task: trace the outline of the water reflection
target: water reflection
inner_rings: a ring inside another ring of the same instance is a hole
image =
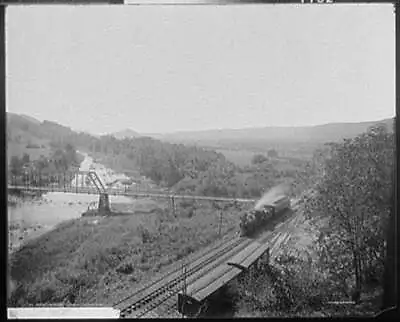
[[[8,207],[8,222],[11,223],[22,220],[26,223],[48,225],[54,225],[64,220],[66,220],[80,217],[83,212],[86,211],[90,203],[98,201],[99,197],[98,195],[87,194],[80,194],[56,192],[50,192],[44,195],[43,195],[41,199],[17,204],[17,205]],[[124,196],[110,196],[110,202],[127,203],[132,202],[132,199]]]
[[[48,192],[41,197],[31,200],[17,203],[16,205],[8,205],[9,246],[9,250],[14,250],[19,247],[22,243],[47,231],[63,221],[81,217],[82,213],[88,209],[89,204],[97,203],[99,199],[99,195],[85,194],[80,194],[57,192]],[[99,168],[104,181],[112,180],[112,175],[119,177],[122,176],[111,171],[100,164],[95,164],[95,172]],[[110,203],[133,203],[134,199],[124,196],[110,196]],[[80,167],[83,171],[88,170],[93,163],[93,159],[85,154],[85,158]],[[108,175],[104,179],[104,173]]]

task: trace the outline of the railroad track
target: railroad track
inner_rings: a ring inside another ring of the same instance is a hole
[[[179,270],[174,272],[165,279],[158,281],[144,293],[139,291],[135,297],[139,297],[132,301],[128,306],[120,308],[120,317],[126,317],[134,314],[134,317],[141,317],[167,301],[175,295],[181,290],[184,279],[183,273]],[[186,280],[188,284],[199,278],[228,258],[245,247],[250,244],[254,240],[242,238],[237,238],[230,241],[222,246],[189,264],[186,273]]]
[[[178,312],[177,301],[173,295],[176,295],[180,290],[178,288],[178,292],[174,293],[163,302],[158,305],[153,310],[149,310],[140,315],[135,317],[156,318],[180,318],[183,316]],[[269,241],[273,245],[278,242],[282,235],[282,232],[272,232],[268,233],[261,238],[256,241],[263,243]],[[200,274],[202,275],[189,279],[187,284],[189,285],[194,282],[204,274]],[[213,264],[214,268],[226,262],[225,258],[215,265]],[[244,248],[248,245],[252,242],[246,244],[243,248]],[[230,253],[227,257],[231,257]],[[207,267],[207,271],[209,271],[209,267]]]
[[[181,316],[176,312],[177,306],[177,295],[182,289],[185,277],[180,267],[163,275],[155,281],[146,285],[138,291],[115,304],[113,308],[120,309],[120,318],[126,318],[157,317],[169,315],[177,317]],[[203,276],[211,270],[220,265],[255,241],[263,243],[269,240],[273,246],[287,227],[289,222],[288,218],[291,214],[287,213],[278,218],[274,219],[270,224],[275,224],[277,220],[285,220],[279,226],[279,228],[273,231],[269,231],[254,239],[237,237],[233,237],[224,242],[222,241],[211,248],[207,248],[199,253],[196,258],[191,259],[191,263],[187,265],[186,278],[186,285],[192,283]]]
[[[129,301],[131,302],[135,299],[145,294],[148,289],[153,288],[162,283],[164,283],[167,278],[172,275],[178,274],[182,272],[182,265],[188,262],[192,262],[197,261],[201,258],[203,258],[206,254],[214,251],[223,245],[223,244],[228,243],[234,240],[235,236],[232,235],[227,237],[213,243],[207,247],[182,259],[178,261],[166,272],[160,274],[154,279],[147,283],[138,290],[132,294],[117,301],[113,306],[118,307],[123,306],[125,302]]]
[[[182,285],[184,277],[179,270],[178,276],[167,282],[164,281],[164,285],[155,289],[148,294],[132,303],[127,307],[121,309],[121,317],[131,317],[140,318],[145,316],[149,318],[170,315],[180,317],[176,311],[177,307],[177,301],[176,296],[182,289]],[[255,240],[238,238],[210,255],[206,258],[201,258],[190,267],[186,274],[186,283],[189,285],[223,263],[245,248]],[[280,235],[280,233],[269,233],[257,240],[262,243],[268,240],[274,235],[271,241],[274,243]]]

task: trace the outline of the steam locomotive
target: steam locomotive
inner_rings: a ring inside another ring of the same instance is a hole
[[[240,236],[250,237],[258,230],[268,222],[271,218],[285,210],[290,208],[290,199],[286,196],[278,196],[272,201],[265,203],[260,207],[252,210],[243,214],[240,219]]]

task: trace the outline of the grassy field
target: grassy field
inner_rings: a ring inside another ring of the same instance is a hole
[[[230,161],[234,163],[239,166],[246,166],[251,165],[251,161],[255,154],[261,154],[267,157],[267,152],[263,153],[254,152],[247,150],[238,150],[218,149],[217,152],[221,153]],[[297,159],[289,157],[280,157],[276,158],[268,158],[273,165],[276,170],[279,171],[294,170],[299,169],[299,165],[296,163],[302,162],[303,159]]]
[[[287,142],[286,143],[280,142],[275,142],[275,144],[269,144],[265,142],[247,142],[236,146],[232,142],[232,145],[228,144],[222,144],[214,146],[205,146],[208,148],[216,151],[225,155],[227,159],[239,165],[245,165],[250,164],[252,157],[256,154],[261,154],[267,156],[268,150],[273,149],[277,151],[280,159],[289,159],[291,158],[303,160],[310,159],[316,149],[322,147],[322,144],[308,143],[299,143],[299,144]]]
[[[12,286],[8,301],[8,306],[25,306],[43,304],[67,305],[72,303],[81,305],[90,304],[111,305],[121,297],[134,291],[135,287],[150,279],[156,274],[185,256],[211,243],[219,238],[219,213],[208,203],[197,205],[187,202],[179,205],[174,217],[166,203],[160,203],[155,211],[146,214],[142,210],[130,215],[107,217],[84,217],[62,223],[55,229],[31,241],[10,256],[9,267],[10,279]],[[225,235],[238,229],[239,209],[231,208],[224,211],[222,224],[221,235]]]

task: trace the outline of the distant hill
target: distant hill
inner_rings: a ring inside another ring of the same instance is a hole
[[[22,157],[24,153],[28,154],[32,160],[49,155],[51,148],[51,143],[62,143],[68,140],[75,142],[74,138],[78,134],[68,127],[66,127],[55,122],[45,120],[42,122],[32,117],[26,115],[22,115],[6,112],[7,144],[7,157],[9,162],[13,155],[14,156]]]
[[[20,115],[12,113],[7,113],[7,137],[8,141],[17,141],[22,143],[27,142],[34,140],[41,140],[45,139],[45,134],[41,127],[41,122],[31,117],[24,115]]]
[[[294,127],[267,127],[257,128],[229,129],[198,131],[177,132],[160,135],[161,134],[153,134],[152,137],[166,141],[188,143],[208,144],[219,143],[228,143],[233,141],[242,142],[258,141],[282,143],[318,143],[339,141],[344,138],[350,138],[355,136],[364,132],[371,126],[380,123],[385,123],[391,132],[393,129],[393,119],[385,119],[380,121],[375,121],[355,123],[332,123],[316,126]]]
[[[56,122],[45,120],[42,122],[32,117],[25,115],[21,115],[7,112],[7,153],[9,161],[13,155],[21,157],[24,153],[28,153],[32,159],[36,159],[43,155],[47,155],[51,147],[62,146],[67,143],[71,143],[77,148],[83,151],[89,150],[99,152],[104,148],[100,141],[107,142],[107,136],[90,134],[85,132],[77,131]],[[130,129],[128,129],[112,134],[114,140],[127,138],[132,139],[141,139],[142,135]]]
[[[130,129],[127,129],[111,134],[113,136],[117,139],[131,138],[135,138],[143,136],[137,132],[134,131]]]
[[[50,150],[48,145],[49,141],[41,127],[40,121],[28,116],[11,113],[7,113],[7,127],[6,125],[7,133],[7,158],[9,163],[13,156],[21,157],[25,152],[29,155],[31,160],[37,159],[42,155],[47,156]],[[34,147],[36,148],[29,148]]]
[[[32,117],[27,115],[21,114],[22,115],[17,115],[20,117],[24,119],[33,123],[37,124],[37,125],[41,123],[42,122]]]
[[[386,119],[379,121],[352,123],[333,123],[315,126],[301,127],[271,127],[236,129],[177,132],[166,134],[140,134],[130,129],[125,130],[111,134],[111,141],[126,138],[135,140],[137,144],[150,144],[146,137],[150,137],[156,140],[172,143],[182,143],[188,145],[195,145],[215,150],[221,149],[226,150],[246,150],[256,152],[264,152],[270,149],[277,149],[281,155],[296,155],[305,154],[310,155],[315,148],[326,142],[336,142],[344,138],[353,137],[367,130],[370,126],[380,123],[386,124],[389,130],[393,131],[393,119]],[[21,155],[25,152],[34,153],[36,157],[47,152],[51,143],[62,144],[69,142],[81,150],[100,151],[104,149],[104,142],[110,139],[100,137],[83,132],[77,132],[68,127],[46,120],[41,122],[29,116],[7,113],[7,153],[9,158],[13,155]],[[117,152],[122,149],[116,144],[111,150]],[[36,149],[27,148],[33,144],[41,147]]]

